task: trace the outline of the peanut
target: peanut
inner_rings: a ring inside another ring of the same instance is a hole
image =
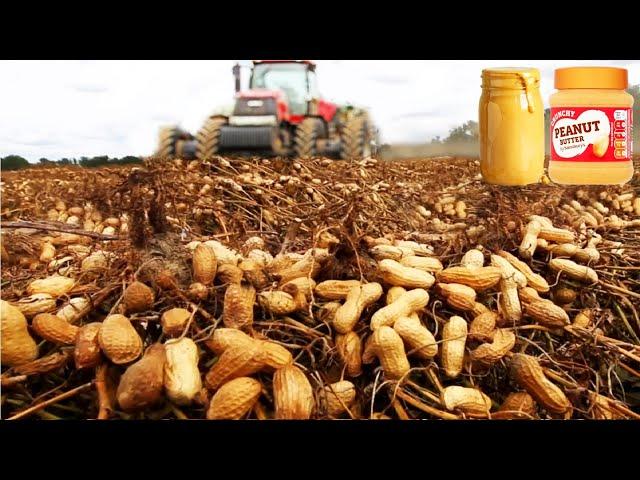
[[[552,228],[553,224],[551,220],[547,217],[536,215],[530,215],[528,218],[529,221],[536,221],[539,223],[541,227],[548,227]]]
[[[35,316],[32,321],[32,328],[40,337],[48,341],[61,345],[71,345],[75,343],[75,339],[79,328],[71,324],[64,319],[55,315],[43,313]]]
[[[22,298],[17,302],[16,302],[11,305],[19,309],[25,317],[30,318],[38,314],[50,312],[51,310],[55,309],[56,301],[51,295],[44,293],[38,293],[40,294],[35,294]]]
[[[540,230],[538,236],[546,240],[553,241],[559,243],[572,243],[575,241],[575,237],[574,233],[568,230],[554,227],[547,227],[543,226]]]
[[[312,250],[309,250],[302,259],[298,261],[291,266],[287,268],[273,272],[274,277],[279,279],[281,284],[285,283],[296,278],[301,277],[313,278],[320,272],[321,266],[320,259],[323,257]]]
[[[288,293],[278,290],[273,291],[261,292],[258,296],[259,303],[262,307],[273,315],[277,316],[288,315],[292,313],[306,308],[307,303],[304,294],[300,293],[296,298]]]
[[[220,388],[213,396],[207,410],[207,419],[212,420],[238,420],[244,418],[251,410],[257,402],[262,390],[262,386],[259,381],[249,377],[240,377],[229,381]]]
[[[452,316],[444,326],[442,332],[441,362],[446,375],[451,378],[456,378],[462,371],[467,333],[467,324],[465,320],[458,316]]]
[[[517,323],[522,319],[522,309],[519,298],[517,284],[513,278],[509,277],[510,278],[503,278],[500,282],[500,287],[501,295],[499,301],[499,310],[503,318],[508,322]]]
[[[130,313],[143,312],[151,308],[155,300],[155,294],[153,290],[142,282],[135,281],[128,286],[123,295],[123,303],[125,307],[126,313]]]
[[[165,347],[161,344],[153,344],[147,350],[142,358],[128,367],[120,379],[116,394],[118,404],[124,411],[131,412],[154,406],[162,399],[164,380],[164,369],[166,360]]]
[[[569,318],[566,312],[560,307],[554,304],[552,301],[538,298],[530,300],[526,294],[522,294],[524,289],[520,289],[520,297],[523,301],[524,305],[524,312],[542,325],[552,329],[561,328],[569,324]]]
[[[222,317],[225,327],[241,329],[251,328],[253,323],[254,309],[256,294],[255,288],[251,285],[241,285],[239,282],[228,286],[225,293],[224,300],[224,304]]]
[[[411,256],[412,253],[415,256],[428,256],[433,255],[433,248],[428,245],[419,243],[414,241],[399,240],[395,240],[393,244],[397,247],[403,250],[404,256]]]
[[[477,316],[483,313],[485,313],[489,311],[489,309],[481,303],[477,302],[475,302],[472,309],[468,311],[470,311],[474,316]]]
[[[419,357],[425,359],[430,359],[436,356],[438,349],[437,343],[431,332],[418,321],[414,319],[406,317],[401,317],[395,321],[393,328],[400,336],[405,343],[408,349],[408,355],[415,353]]]
[[[282,284],[279,289],[290,293],[291,286],[295,286],[297,291],[301,292],[305,297],[308,300],[312,298],[314,290],[316,286],[316,282],[312,279],[307,277],[298,277]]]
[[[576,315],[572,324],[574,326],[580,327],[585,329],[591,326],[593,314],[592,310],[588,309],[583,309]]]
[[[336,312],[341,306],[340,302],[335,301],[323,304],[317,312],[316,318],[323,323],[330,324],[334,322]]]
[[[469,327],[469,339],[484,341],[492,341],[495,331],[496,324],[498,319],[498,314],[491,311],[487,311],[476,316],[472,321]]]
[[[381,261],[385,259],[391,259],[397,261],[401,259],[406,255],[410,256],[414,256],[412,250],[408,251],[402,249],[391,245],[377,245],[371,248],[370,248],[369,252],[374,259],[378,261]]]
[[[206,346],[218,355],[220,355],[229,348],[234,347],[239,347],[241,348],[252,345],[255,341],[254,339],[244,332],[240,330],[229,328],[216,328],[213,333],[210,339],[205,342]]]
[[[551,413],[562,414],[569,412],[573,407],[561,389],[548,380],[541,366],[536,358],[525,354],[517,353],[512,356],[510,366],[510,373],[513,379],[523,388],[540,404]]]
[[[265,288],[270,283],[263,269],[263,265],[252,259],[245,259],[238,264],[238,268],[243,272],[244,277],[254,288],[259,289]]]
[[[235,284],[240,283],[244,275],[244,273],[238,266],[227,263],[223,263],[217,267],[217,277],[218,281],[222,284]]]
[[[100,346],[98,337],[102,324],[98,322],[94,322],[83,325],[76,334],[74,353],[74,360],[77,369],[92,368],[96,367],[100,362],[102,358]]]
[[[477,291],[482,291],[491,288],[498,284],[502,276],[502,272],[499,268],[491,266],[471,269],[467,267],[462,266],[460,267],[451,267],[443,270],[437,274],[438,282],[460,284],[468,286]]]
[[[515,268],[508,260],[498,255],[492,254],[491,257],[491,265],[501,269],[503,278],[512,278],[520,288],[527,286],[527,279],[525,275],[520,271]]]
[[[427,291],[423,289],[413,289],[403,294],[392,303],[380,309],[373,314],[370,325],[371,329],[375,330],[383,326],[392,326],[398,318],[409,316],[412,313],[422,309],[426,306],[429,300],[429,295]]]
[[[441,402],[446,409],[450,411],[458,411],[470,418],[487,418],[492,405],[491,399],[485,394],[478,389],[474,388],[469,388],[455,385],[444,388],[441,393]]]
[[[335,329],[339,333],[345,334],[352,330],[358,321],[364,309],[377,301],[381,296],[383,292],[380,283],[373,282],[360,286],[353,287],[349,292],[344,303],[336,312],[333,324]]]
[[[383,369],[385,376],[390,379],[400,379],[409,371],[410,365],[406,355],[402,339],[395,330],[387,326],[382,326],[373,331],[371,343],[371,351],[378,359]]]
[[[273,369],[278,369],[293,363],[293,358],[291,353],[284,347],[274,342],[266,340],[256,340],[263,351],[264,356],[263,360],[265,367]]]
[[[209,240],[202,243],[212,249],[214,253],[218,269],[222,264],[228,264],[236,266],[241,258],[241,257],[236,251],[225,246],[218,241],[214,240]]]
[[[164,385],[169,399],[178,405],[187,405],[191,403],[202,388],[202,383],[200,373],[198,368],[199,354],[197,345],[190,339],[185,337],[177,340],[170,340],[165,343],[166,361],[164,371]]]
[[[471,360],[485,366],[490,366],[505,356],[515,345],[516,338],[514,333],[510,330],[502,329],[497,329],[494,334],[492,343],[484,343],[471,352],[470,356]]]
[[[104,354],[108,358],[115,364],[126,364],[135,360],[142,354],[143,346],[142,340],[128,318],[123,315],[118,314],[114,314],[106,317],[102,323],[98,336],[100,347]]]
[[[70,299],[68,303],[58,310],[56,316],[60,317],[71,323],[76,323],[84,316],[89,313],[90,301],[83,297],[76,297]]]
[[[394,260],[386,259],[379,262],[379,269],[385,282],[391,285],[409,288],[429,288],[434,284],[435,278],[429,273],[423,270],[404,266]]]
[[[533,255],[537,246],[537,239],[540,233],[542,227],[539,221],[535,220],[531,220],[525,228],[524,234],[521,243],[519,247],[519,253],[521,257],[526,259],[530,259]]]
[[[310,418],[313,412],[315,405],[313,390],[305,374],[297,367],[293,365],[289,365],[276,371],[273,377],[273,391],[276,419],[290,419],[305,420]]]
[[[456,309],[464,311],[470,311],[477,308],[476,295],[476,291],[472,288],[465,285],[453,283],[437,283],[438,291],[446,300],[449,305]]]
[[[412,256],[408,256],[400,259],[399,263],[404,266],[417,269],[422,270],[431,274],[436,273],[443,270],[443,266],[440,260],[435,257],[426,257]]]
[[[210,390],[216,390],[226,382],[235,378],[250,375],[259,371],[265,366],[265,359],[266,355],[262,347],[256,342],[250,344],[234,346],[225,350],[219,357],[217,361],[206,374],[205,379],[205,385]]]
[[[54,275],[47,278],[32,281],[27,287],[27,293],[30,295],[42,293],[48,294],[55,298],[57,298],[66,294],[72,290],[76,282],[71,278],[58,275]]]
[[[191,316],[190,312],[188,310],[181,308],[173,308],[164,312],[161,317],[161,323],[164,334],[170,337],[179,336],[183,331],[186,326],[188,321]]]
[[[556,257],[571,257],[576,254],[579,249],[579,247],[573,244],[569,243],[562,243],[564,244],[555,245],[550,249],[551,253]]]
[[[537,414],[537,406],[535,400],[526,392],[515,392],[508,395],[496,413],[492,415],[492,419],[529,419],[536,418]]]
[[[533,272],[527,264],[521,261],[509,253],[501,250],[497,254],[505,259],[525,276],[527,280],[527,285],[541,293],[548,292],[550,288],[545,279],[541,276]]]
[[[1,323],[0,336],[1,356],[0,363],[4,366],[8,366],[13,367],[33,361],[38,357],[38,346],[29,333],[28,328],[27,320],[23,314],[15,307],[3,300],[0,300],[0,315]]]
[[[346,298],[350,290],[354,287],[361,286],[361,282],[357,280],[327,280],[316,285],[314,292],[320,297],[331,300],[341,300]]]
[[[571,304],[576,299],[577,295],[576,291],[569,288],[562,287],[556,288],[553,292],[552,297],[555,302],[560,305],[564,305]]]
[[[573,279],[592,284],[598,282],[598,277],[596,272],[589,267],[578,264],[570,260],[562,259],[553,259],[549,261],[549,265],[553,270],[561,272]]]
[[[465,253],[461,260],[461,265],[471,269],[475,268],[479,268],[484,266],[484,257],[483,253],[479,250],[475,249],[471,249]]]
[[[324,397],[327,414],[331,417],[338,417],[348,409],[355,402],[356,396],[356,391],[355,386],[350,382],[344,380],[325,386],[321,398]]]
[[[215,277],[218,265],[214,249],[205,244],[199,244],[195,249],[192,256],[193,274],[194,281],[206,285],[210,285],[213,281]]]
[[[40,261],[44,263],[51,261],[55,256],[56,254],[56,250],[54,246],[49,242],[44,242],[42,248],[41,254],[39,258]]]

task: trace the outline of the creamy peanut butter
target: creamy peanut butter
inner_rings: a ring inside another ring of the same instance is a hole
[[[630,180],[633,175],[631,126],[633,122],[632,115],[633,97],[624,90],[628,87],[627,71],[621,68],[599,67],[574,67],[555,70],[555,86],[558,91],[550,96],[551,111],[549,176],[554,183],[567,184],[623,184]]]
[[[483,178],[487,183],[503,185],[525,185],[539,182],[543,174],[544,162],[544,111],[539,89],[540,74],[536,68],[496,68],[482,70],[482,93],[479,104],[480,156],[480,165]]]

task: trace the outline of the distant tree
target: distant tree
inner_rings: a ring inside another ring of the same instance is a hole
[[[462,125],[454,128],[450,130],[449,135],[444,141],[444,143],[478,143],[479,135],[478,122],[470,120]]]
[[[140,157],[132,156],[125,156],[123,157],[117,161],[117,163],[122,164],[126,164],[141,163],[142,161]]]
[[[5,170],[16,170],[28,167],[30,163],[26,159],[20,156],[16,155],[10,155],[0,159],[0,169]]]

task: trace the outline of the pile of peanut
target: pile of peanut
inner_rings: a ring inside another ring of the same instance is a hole
[[[550,254],[546,271],[588,286],[600,282],[593,266],[600,261],[601,236],[593,232],[581,242],[573,231],[555,227],[549,218],[531,215],[523,232],[517,256],[501,249],[492,253],[481,246],[467,251],[459,262],[443,265],[431,245],[389,237],[364,237],[368,256],[361,261],[376,264],[372,278],[322,279],[325,266],[343,240],[324,230],[317,238],[315,247],[303,253],[270,254],[261,237],[250,237],[238,252],[216,240],[190,242],[186,247],[192,258],[192,283],[182,292],[169,271],[160,271],[150,286],[133,278],[110,314],[98,322],[83,323],[92,308],[90,299],[76,293],[79,279],[88,280],[105,271],[114,253],[88,247],[86,237],[65,233],[43,237],[40,258],[56,273],[28,284],[26,297],[13,302],[2,301],[2,366],[14,374],[30,376],[61,368],[71,357],[77,370],[96,369],[105,364],[121,368],[114,408],[130,413],[153,408],[167,400],[177,406],[201,406],[208,419],[274,418],[295,419],[352,417],[389,418],[384,411],[365,413],[359,404],[362,391],[354,380],[379,368],[377,382],[401,386],[416,381],[416,374],[428,370],[439,393],[433,399],[435,418],[503,418],[572,417],[573,406],[562,387],[547,375],[535,355],[518,353],[520,327],[537,324],[552,336],[574,330],[602,335],[593,325],[591,311],[584,310],[571,319],[566,311],[577,293],[569,288],[555,289],[551,299],[549,282],[528,263],[539,249]],[[323,384],[308,366],[296,362],[292,351],[253,326],[256,316],[315,330],[295,319],[298,314],[316,327],[324,324],[341,365],[340,380]],[[466,375],[481,375],[505,361],[515,388],[500,405],[466,379]],[[197,307],[210,300],[220,288],[224,289],[222,313],[207,335],[194,342],[191,326],[195,315],[207,314]],[[152,312],[159,295],[180,292],[189,308],[170,308],[160,312],[161,338],[149,344],[144,317]],[[57,205],[57,220],[94,222],[94,228],[126,228],[125,220],[102,220],[93,212]],[[599,418],[625,418],[625,406],[590,390],[589,399]],[[38,342],[44,341],[61,347],[60,351],[40,358]],[[201,365],[202,346],[216,356],[212,366]],[[56,260],[56,247],[74,253]],[[266,395],[272,408],[259,400]]]

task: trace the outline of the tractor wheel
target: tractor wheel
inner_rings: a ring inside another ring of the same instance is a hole
[[[317,140],[322,137],[324,128],[322,121],[316,118],[306,118],[298,125],[295,131],[294,146],[295,155],[300,158],[308,158],[316,156],[318,151],[317,146]]]
[[[176,126],[169,126],[165,127],[162,127],[159,132],[158,146],[154,156],[164,159],[174,157],[176,153],[176,143],[180,134],[180,129]]]
[[[371,156],[371,131],[368,120],[365,116],[357,116],[348,120],[343,130],[341,138],[341,159],[359,159]]]
[[[212,117],[207,120],[196,136],[196,159],[203,160],[215,155],[219,152],[219,145],[221,132],[221,128],[227,124],[227,119],[222,117]]]

